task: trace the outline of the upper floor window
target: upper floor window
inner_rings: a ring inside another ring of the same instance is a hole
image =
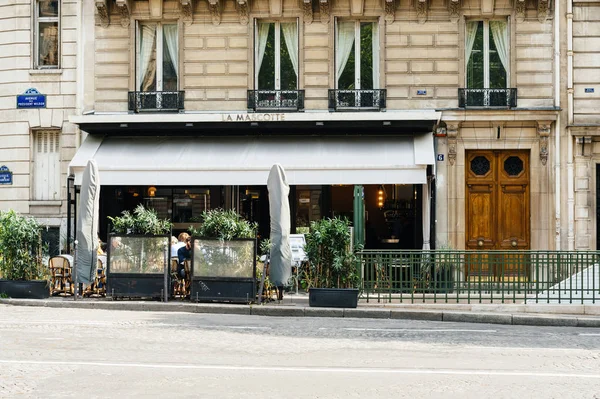
[[[338,20],[336,28],[335,47],[336,84],[338,89],[343,90],[366,89],[378,89],[378,39],[377,24],[374,22],[346,21]]]
[[[256,27],[255,82],[256,90],[296,90],[298,86],[298,26],[296,22],[265,22],[259,21]]]
[[[137,38],[136,87],[138,91],[150,91],[154,92],[161,91],[177,91],[178,87],[178,54],[179,50],[178,41],[178,24],[152,23],[138,23]]]
[[[60,4],[59,0],[35,0],[34,20],[35,28],[34,38],[35,68],[58,68],[59,64],[59,45],[60,41],[59,32],[59,26]]]
[[[503,20],[497,20],[493,21],[467,21],[466,28],[466,86],[470,89],[503,89],[508,87],[507,83],[509,66],[509,39],[507,22]]]

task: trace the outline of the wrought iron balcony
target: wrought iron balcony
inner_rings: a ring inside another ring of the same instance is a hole
[[[517,88],[495,89],[476,89],[458,88],[459,108],[479,107],[492,108],[490,107],[505,108],[513,108],[517,107]]]
[[[386,89],[370,89],[348,90],[335,90],[329,89],[329,111],[362,111],[366,110],[377,111],[385,110],[386,106]]]
[[[304,90],[248,90],[247,95],[247,105],[249,111],[300,111],[304,110]]]
[[[135,91],[133,92],[129,92],[128,99],[128,107],[129,111],[140,112],[177,112],[184,109],[184,91],[153,91],[143,92]]]

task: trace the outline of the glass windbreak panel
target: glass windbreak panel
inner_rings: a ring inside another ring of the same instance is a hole
[[[50,17],[58,17],[59,0],[38,0],[38,8],[39,12],[38,16],[43,18]]]
[[[199,222],[201,217],[202,212],[210,210],[210,193],[209,189],[196,188],[192,189],[173,189],[173,223],[178,223]]]
[[[157,58],[156,47],[156,24],[142,24],[140,27],[139,59],[137,65],[138,69],[138,86],[140,91],[157,91],[156,66]]]
[[[360,51],[361,56],[360,59],[360,89],[374,89],[374,72],[373,68],[374,62],[374,48],[373,44],[374,36],[374,23],[369,22],[360,24],[360,36],[361,40]]]
[[[506,69],[504,65],[508,65],[508,55],[507,50],[508,44],[507,25],[505,21],[490,21],[489,38],[490,47],[489,52],[489,75],[490,77],[489,88],[503,89],[507,87],[507,76]]]
[[[259,23],[258,28],[258,41],[259,51],[257,63],[259,68],[258,81],[258,90],[275,90],[275,31],[273,23]]]
[[[322,191],[321,188],[312,188],[309,186],[298,186],[296,192],[296,233],[301,234],[309,233],[310,223],[321,219],[321,195]]]
[[[156,273],[164,273],[165,267],[165,255],[164,250],[168,247],[169,237],[144,237],[122,236],[112,236],[110,239],[110,250],[109,267],[110,273],[135,273],[139,274]]]
[[[483,21],[477,22],[467,22],[467,52],[466,56],[468,56],[467,71],[467,88],[484,88],[484,54],[483,31]],[[472,40],[472,48],[470,56],[468,52],[469,41]],[[474,36],[470,37],[473,33],[475,32]],[[474,27],[471,31],[470,27]]]
[[[352,90],[356,88],[355,63],[355,21],[339,21],[337,26],[336,47],[335,58],[336,56],[336,69],[338,89],[343,90]]]
[[[296,23],[280,23],[280,30],[281,31],[280,38],[280,75],[281,79],[280,90],[297,90],[298,49],[297,27]]]
[[[176,91],[178,88],[177,79],[178,81],[178,36],[177,25],[171,24],[163,26],[163,58],[162,62],[163,68],[163,91]]]
[[[47,66],[58,65],[58,22],[39,22],[39,42],[39,66]]]
[[[232,241],[210,240],[194,239],[193,255],[194,259],[193,272],[193,277],[218,277],[241,278],[253,278],[254,268],[254,241]]]

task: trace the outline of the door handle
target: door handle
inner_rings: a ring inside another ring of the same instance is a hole
[[[517,245],[517,241],[516,240],[512,240],[511,242],[511,246],[514,247],[518,246]]]
[[[484,243],[484,241],[480,239],[480,240],[477,241],[477,243],[478,247],[482,247]]]

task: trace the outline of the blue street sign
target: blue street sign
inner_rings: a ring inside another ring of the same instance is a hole
[[[12,172],[5,166],[1,166],[0,169],[0,184],[5,185],[11,185],[13,184],[12,179]]]
[[[594,88],[585,88],[585,93],[594,93]]]
[[[444,161],[444,154],[437,154],[437,161]]]
[[[417,90],[417,95],[426,95],[427,93],[427,91],[425,90]]]
[[[40,94],[35,88],[31,88],[27,90],[21,95],[17,95],[17,108],[46,108],[46,95]]]

